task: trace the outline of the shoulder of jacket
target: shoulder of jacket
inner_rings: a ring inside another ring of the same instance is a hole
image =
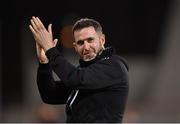
[[[127,70],[129,70],[129,66],[128,61],[124,58],[118,55],[113,55],[111,56],[112,60],[124,65],[125,66]]]

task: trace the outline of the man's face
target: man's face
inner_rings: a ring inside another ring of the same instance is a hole
[[[74,41],[74,47],[76,51],[84,61],[88,61],[94,59],[99,52],[101,49],[102,51],[105,42],[105,38],[103,34],[99,32],[96,32],[94,28],[95,27],[86,27],[88,28],[84,28],[80,30],[75,31],[74,34],[75,43]]]

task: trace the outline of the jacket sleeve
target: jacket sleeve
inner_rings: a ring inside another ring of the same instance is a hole
[[[39,65],[37,73],[37,83],[40,95],[43,101],[44,102],[50,104],[65,104],[69,95],[71,91],[71,90],[64,85],[65,84],[60,81],[54,81],[52,74],[52,70],[49,64],[40,64],[39,62]]]
[[[50,49],[46,52],[46,56],[48,57],[50,66],[51,66],[53,70],[61,80],[66,80],[68,76],[76,67],[66,60],[62,54],[63,53],[60,53],[56,47],[54,47]]]
[[[124,64],[119,60],[116,58],[111,58],[109,59],[100,61],[85,68],[81,68],[77,69],[74,71],[72,73],[69,77],[67,81],[65,83],[66,86],[70,87],[74,87],[77,89],[98,89],[110,87],[128,87],[128,71]]]

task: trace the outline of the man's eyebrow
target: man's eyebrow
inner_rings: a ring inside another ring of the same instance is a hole
[[[91,37],[87,38],[87,40],[93,40],[94,38],[95,37]]]

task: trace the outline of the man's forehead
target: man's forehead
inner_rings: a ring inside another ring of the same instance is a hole
[[[95,37],[96,34],[97,36],[96,30],[95,32],[94,28],[84,28],[84,29],[76,31],[75,33],[74,31],[74,35],[76,42],[77,40],[81,40],[91,37]]]

